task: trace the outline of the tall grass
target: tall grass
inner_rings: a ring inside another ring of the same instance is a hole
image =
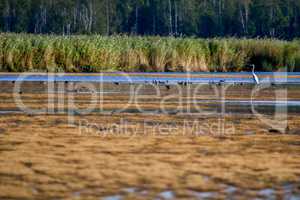
[[[113,71],[142,72],[190,71],[194,72],[203,71],[244,71],[249,70],[248,64],[255,64],[260,71],[272,71],[288,69],[290,71],[300,70],[300,41],[298,40],[288,42],[274,39],[237,39],[233,38],[219,39],[176,38],[172,37],[143,37],[113,36],[109,37],[96,35],[90,36],[66,36],[44,35],[14,34],[0,34],[0,70],[7,72],[93,72]]]

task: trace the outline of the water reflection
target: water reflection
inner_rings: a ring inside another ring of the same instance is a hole
[[[259,190],[249,190],[236,187],[236,186],[224,184],[220,184],[220,189],[217,191],[206,191],[186,190],[186,195],[190,198],[202,200],[209,199],[221,198],[226,199],[238,199],[244,197],[255,199],[270,200],[275,200],[279,197],[285,200],[300,200],[300,190],[299,192],[300,185],[291,183],[290,184],[286,184],[278,188],[278,187],[274,186],[274,188],[267,188]],[[109,196],[104,197],[103,200],[120,200],[125,199],[129,196],[132,197],[147,198],[149,194],[154,194],[156,200],[167,200],[176,199],[176,190],[168,189],[170,190],[164,190],[160,192],[155,192],[150,190],[144,189],[140,189],[136,187],[129,187],[121,190],[120,194],[116,194]],[[77,192],[75,196],[81,196]]]

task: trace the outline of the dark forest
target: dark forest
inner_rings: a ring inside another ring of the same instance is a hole
[[[42,34],[91,34],[112,35],[121,34],[132,35],[191,36],[208,38],[209,37],[268,37],[284,39],[292,39],[300,36],[300,0],[0,0],[0,32],[16,32]]]

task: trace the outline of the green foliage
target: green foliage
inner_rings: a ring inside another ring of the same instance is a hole
[[[0,71],[18,72],[37,71],[46,72],[93,72],[114,71],[143,72],[190,71],[194,72],[205,71],[246,71],[249,64],[255,64],[260,71],[275,71],[286,67],[289,71],[300,70],[300,44],[299,40],[289,42],[287,41],[272,39],[242,39],[230,38],[222,39],[218,38],[212,39],[185,38],[165,37],[147,37],[111,36],[89,35],[67,36],[45,35],[13,34],[0,34]]]
[[[184,36],[213,37],[265,37],[291,39],[300,36],[300,0],[204,0],[90,0],[0,0],[0,32],[9,32],[45,34],[60,34],[64,35],[77,34],[90,34],[113,35],[117,34],[138,35]]]

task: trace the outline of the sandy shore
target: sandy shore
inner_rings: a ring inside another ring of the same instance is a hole
[[[132,107],[121,113],[113,112],[123,107],[129,98],[126,94],[104,95],[103,107],[108,113],[95,112],[85,115],[75,115],[71,117],[63,113],[37,115],[29,114],[0,114],[0,199],[155,199],[230,199],[269,198],[283,199],[300,198],[300,116],[295,112],[287,115],[289,130],[284,134],[278,132],[245,109],[222,115],[213,115],[169,113],[145,114],[133,111]],[[40,109],[47,105],[49,95],[45,91],[45,86],[37,85],[27,85],[20,96],[22,101],[29,107]],[[167,90],[162,87],[162,96],[156,96],[146,88],[139,106],[154,110],[160,109],[162,98],[174,93],[175,89]],[[12,87],[5,86],[0,88],[0,111],[18,108],[12,93]],[[247,99],[252,88],[232,88],[225,99]],[[86,108],[90,103],[90,94],[75,93],[77,107]],[[217,99],[210,87],[202,88],[196,96],[199,99]],[[259,100],[274,99],[274,91],[268,90],[256,96]],[[300,99],[298,89],[292,88],[288,89],[288,99]],[[56,107],[67,108],[67,104],[58,100],[58,93],[52,93]],[[168,110],[172,111],[178,108],[176,98],[166,103]],[[126,91],[124,86],[111,86],[106,89],[113,91]],[[215,105],[202,104],[202,108],[213,109]],[[225,132],[219,132],[218,127],[224,127]],[[68,96],[63,96],[64,102],[68,102]],[[269,112],[266,116],[273,117]],[[185,101],[190,97],[184,96]]]

